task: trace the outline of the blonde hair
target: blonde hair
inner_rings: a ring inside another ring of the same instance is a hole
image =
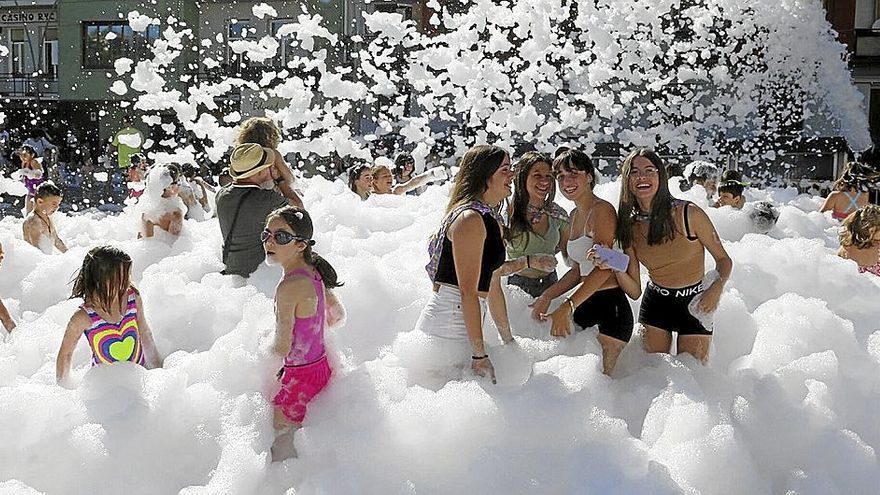
[[[844,221],[840,229],[839,235],[840,245],[847,247],[852,246],[858,249],[863,249],[871,247],[873,241],[873,237],[880,228],[880,206],[869,204],[857,210],[849,215]]]
[[[255,143],[266,148],[277,149],[281,136],[281,131],[272,119],[264,117],[251,117],[242,123],[239,129],[239,133],[235,144]]]

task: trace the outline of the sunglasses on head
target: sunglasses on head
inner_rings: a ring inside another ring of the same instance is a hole
[[[260,239],[262,243],[266,243],[270,238],[274,238],[275,242],[279,245],[285,245],[295,241],[302,241],[307,243],[310,245],[314,245],[314,240],[304,237],[295,235],[282,230],[279,230],[273,233],[267,229],[261,232]]]

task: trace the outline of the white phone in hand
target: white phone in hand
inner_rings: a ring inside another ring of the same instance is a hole
[[[613,270],[620,272],[625,272],[627,269],[629,264],[630,258],[627,254],[610,248],[599,245],[597,245],[595,249],[597,258]]]

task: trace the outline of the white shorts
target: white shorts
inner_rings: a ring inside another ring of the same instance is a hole
[[[431,297],[422,311],[414,329],[434,337],[465,342],[469,341],[461,305],[461,294],[457,287],[441,285],[438,291],[432,293]],[[481,298],[480,302],[481,320],[481,328],[486,316],[486,300]]]

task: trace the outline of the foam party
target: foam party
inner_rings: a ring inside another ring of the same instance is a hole
[[[819,2],[641,1],[430,2],[402,13],[373,7],[357,14],[364,38],[336,25],[325,9],[278,2],[243,2],[244,14],[217,5],[189,15],[250,17],[240,37],[206,35],[189,20],[145,6],[112,14],[126,29],[97,31],[103,40],[143,36],[150,50],[105,60],[107,91],[123,113],[93,164],[85,136],[56,140],[44,128],[17,142],[16,111],[2,106],[0,199],[0,494],[68,493],[197,494],[477,493],[786,494],[876,493],[880,483],[880,170],[869,117],[828,12]],[[221,53],[256,71],[190,77],[180,72],[193,46],[202,65],[225,71]],[[263,103],[243,112],[228,105],[234,93]],[[811,152],[787,142],[794,120]],[[256,25],[272,27],[264,37],[246,31]],[[351,67],[334,58],[343,44]],[[17,55],[0,44],[0,61]]]

